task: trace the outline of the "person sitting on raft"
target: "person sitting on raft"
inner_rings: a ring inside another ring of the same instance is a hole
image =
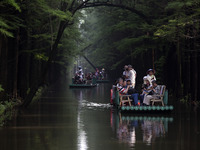
[[[129,85],[128,95],[131,95],[131,99],[133,99],[134,100],[133,105],[138,106],[138,95],[139,95],[136,91],[134,87],[132,85],[131,80],[127,80],[126,83],[128,87]]]
[[[74,84],[83,84],[84,82],[83,77],[81,73],[76,73],[75,77],[74,78]]]
[[[78,73],[77,72],[74,78],[74,84],[79,84],[80,80],[79,81],[80,78]]]
[[[142,86],[142,93],[140,95],[140,102],[142,106],[143,104],[144,96],[150,93],[151,92],[151,88],[152,86],[150,84],[149,79],[148,81],[147,76],[144,76],[143,78],[143,82],[144,82]]]
[[[152,83],[151,92],[150,93],[144,96],[144,101],[143,102],[144,104],[149,106],[150,104],[151,99],[156,98],[156,95],[159,95],[160,93],[161,88],[160,85],[157,84],[155,79],[154,81],[153,79]],[[157,98],[159,98],[158,96]],[[150,94],[151,93],[151,96]]]
[[[125,81],[121,78],[120,77],[118,81],[117,88],[118,90],[121,95],[126,95],[128,92],[128,90],[130,86],[126,86],[126,81]]]
[[[150,68],[147,72],[147,76],[146,76],[152,86],[152,81],[154,81],[155,80],[156,82],[156,77],[155,77],[154,73],[155,75],[155,70],[151,69]]]
[[[86,78],[88,80],[92,80],[92,73],[87,73]]]
[[[131,96],[130,98],[134,100],[134,101],[133,105],[138,105],[138,93],[136,93],[134,88],[133,88],[130,80],[124,81],[121,77],[118,82],[117,87],[118,90],[121,95],[131,95]]]

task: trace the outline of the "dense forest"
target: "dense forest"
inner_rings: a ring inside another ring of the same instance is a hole
[[[69,65],[73,64],[73,60],[77,55],[86,56],[98,67],[105,67],[108,73],[120,75],[124,64],[132,64],[137,72],[137,79],[140,83],[148,68],[154,68],[159,82],[167,85],[168,89],[177,97],[189,101],[198,101],[200,97],[199,89],[200,79],[200,72],[199,68],[200,60],[200,2],[196,0],[103,0],[2,0],[0,4],[0,100],[6,100],[12,98],[18,98],[23,99],[23,106],[28,106],[37,91],[39,87],[53,83],[61,76],[66,74]]]
[[[159,83],[166,84],[171,93],[176,96],[187,101],[199,99],[199,92],[200,90],[198,84],[200,83],[199,78],[200,51],[199,24],[200,11],[199,2],[194,0],[176,1],[155,0],[143,1],[136,0],[128,5],[131,6],[141,13],[136,13],[129,10],[125,10],[117,8],[113,8],[107,7],[103,9],[101,8],[90,9],[88,14],[85,18],[85,23],[81,26],[85,30],[84,34],[88,42],[92,44],[87,53],[92,62],[95,62],[97,66],[104,66],[114,74],[120,76],[122,72],[122,69],[125,64],[131,64],[137,72],[137,83],[142,83],[142,77],[145,75],[148,68],[155,68]]]

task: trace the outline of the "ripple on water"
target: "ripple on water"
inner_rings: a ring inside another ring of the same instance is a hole
[[[108,102],[107,104],[103,103],[99,103],[91,102],[84,100],[81,102],[81,107],[87,109],[91,109],[95,110],[100,109],[106,109],[111,108],[111,106]]]

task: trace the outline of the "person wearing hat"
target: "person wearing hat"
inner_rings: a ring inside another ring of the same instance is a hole
[[[143,78],[143,82],[144,82],[142,86],[142,93],[140,95],[140,102],[142,106],[143,104],[144,96],[150,93],[151,92],[151,88],[152,86],[150,84],[149,79],[148,81],[147,76],[144,76]]]
[[[128,70],[129,72],[128,75],[130,81],[131,79],[132,87],[135,88],[136,80],[135,82],[136,78],[136,72],[132,67],[131,65],[128,65]]]
[[[156,78],[154,74],[155,74],[155,71],[153,69],[149,69],[147,72],[147,76],[146,76],[150,83],[150,85],[152,85],[152,81],[155,80],[156,80]]]
[[[150,105],[150,103],[151,99],[155,98],[155,95],[159,95],[160,93],[161,88],[160,85],[157,84],[155,79],[154,81],[153,79],[152,84],[151,93],[152,95],[147,94],[147,95],[144,96],[144,101],[142,102],[146,105]]]

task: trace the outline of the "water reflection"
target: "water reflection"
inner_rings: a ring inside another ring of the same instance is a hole
[[[99,113],[105,110],[109,110],[111,106],[105,98],[104,97],[103,93],[105,89],[106,88],[101,88],[104,86],[98,86],[97,88],[89,89],[71,89],[71,91],[73,94],[73,95],[78,102],[77,117],[77,149],[80,150],[84,150],[91,149],[91,147],[95,147],[92,145],[96,142],[93,142],[91,143],[92,140],[96,140],[93,137],[91,141],[91,137],[95,136],[95,135],[99,133],[94,134],[94,132],[98,132],[97,131],[93,125],[93,116],[96,119],[95,115],[90,116],[86,115],[91,112],[90,111],[94,113]],[[103,100],[104,98],[107,103],[103,103],[102,98]],[[96,126],[97,128],[99,127],[97,126]]]
[[[75,91],[75,96],[76,96],[79,102],[78,104],[78,108],[77,111],[78,109],[77,115],[78,113],[77,118],[77,132],[78,130],[77,135],[78,133],[77,140],[77,144],[78,150],[87,150],[88,148],[87,135],[84,129],[84,124],[82,120],[81,113],[82,102],[84,101],[83,98],[83,91],[81,90],[75,90],[74,93]]]
[[[55,87],[50,91],[48,91],[40,101],[28,109],[27,112],[23,112],[6,127],[0,128],[0,150],[83,150],[130,150],[128,149],[163,150],[198,150],[200,146],[200,118],[199,120],[200,114],[198,109],[196,112],[187,112],[188,110],[184,107],[177,108],[175,113],[172,113],[173,118],[168,116],[152,115],[144,116],[146,115],[121,114],[117,111],[111,110],[109,103],[110,95],[110,85],[103,84],[91,89],[74,89],[72,90],[67,88],[61,89]]]
[[[77,138],[78,136],[78,141],[77,139],[78,143],[78,150],[87,150],[88,149],[87,140],[87,136],[85,131],[84,130],[84,125],[82,121],[81,122],[80,113],[79,111],[78,115],[77,120],[78,118],[77,122],[78,134]]]
[[[143,132],[143,142],[147,144],[148,145],[149,145],[153,142],[155,141],[156,137],[160,137],[165,135],[165,130],[164,125],[162,120],[158,121],[154,121],[144,120],[141,125],[141,128]]]
[[[119,142],[122,143],[126,143],[131,147],[135,147],[135,144],[142,141],[142,143],[148,146],[155,142],[156,138],[166,137],[165,136],[168,131],[168,124],[169,122],[173,122],[173,118],[172,117],[148,116],[136,116],[132,115],[122,114],[119,112],[115,111],[111,111],[111,126],[114,132],[116,132],[116,136]]]
[[[120,142],[128,143],[129,145],[134,147],[136,140],[135,126],[130,124],[132,124],[132,122],[127,121],[125,122],[124,120],[122,123],[121,121],[117,130],[117,138],[118,138]]]

